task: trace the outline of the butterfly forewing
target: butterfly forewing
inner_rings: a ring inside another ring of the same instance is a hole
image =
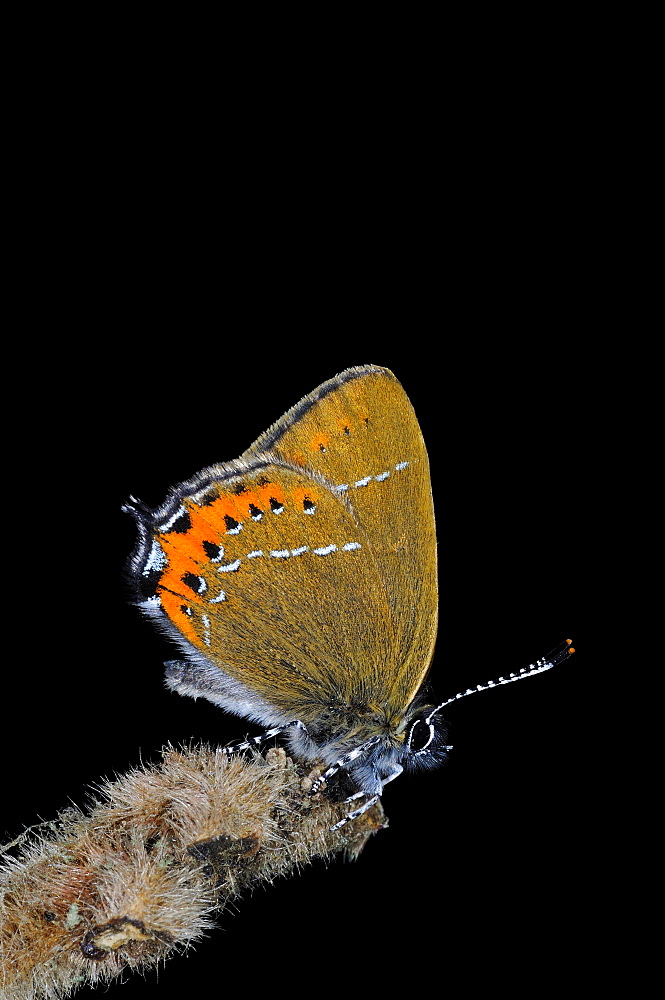
[[[379,575],[388,613],[381,626],[391,633],[395,662],[379,666],[390,678],[392,702],[406,707],[418,691],[431,660],[436,634],[437,613],[436,546],[434,514],[427,452],[413,408],[397,379],[386,369],[370,366],[350,369],[316,389],[257,440],[247,454],[252,455],[265,451],[296,465],[315,470],[338,490],[340,497],[347,498],[363,536],[365,558],[372,559]],[[372,652],[361,647],[356,653],[360,658]],[[363,659],[359,664],[363,671],[371,667]]]

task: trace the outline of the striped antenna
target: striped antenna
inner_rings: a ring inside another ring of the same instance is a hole
[[[563,662],[567,657],[575,652],[572,640],[568,639],[558,647],[542,658],[516,672],[498,678],[458,693],[436,707],[424,721],[429,724],[433,716],[450,704],[464,697],[499,686],[515,682],[548,670]]]

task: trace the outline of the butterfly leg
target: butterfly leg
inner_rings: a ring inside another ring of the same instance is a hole
[[[223,747],[219,748],[221,753],[230,754],[239,753],[256,746],[268,739],[294,728],[299,730],[302,734],[307,734],[306,726],[299,720],[295,720],[283,726],[274,727],[265,731],[257,736],[250,739],[229,744]]]
[[[346,767],[378,742],[380,738],[378,736],[374,736],[369,739],[353,750],[344,755],[333,764],[318,778],[313,783],[311,793],[316,794],[319,790],[322,783],[326,781],[341,769]]]
[[[372,738],[364,744],[347,754],[333,765],[313,784],[312,794],[318,789],[323,781],[335,774],[338,770],[359,757],[366,750],[377,742],[377,738]],[[380,798],[380,794],[370,794],[366,801],[356,809],[351,811],[337,823],[331,827],[331,832],[339,829],[350,821],[355,819],[367,812]],[[388,775],[380,779],[382,791],[386,784],[398,777],[403,771],[402,765],[394,762]],[[346,799],[344,803],[349,803],[369,794],[361,789]]]
[[[373,795],[359,807],[348,814],[330,828],[331,831],[336,831],[351,821],[357,818],[369,810],[379,799],[379,795]]]
[[[392,770],[387,777],[381,779],[382,791],[386,784],[398,777],[404,770],[402,765],[396,763],[392,766]],[[361,790],[360,790],[355,793],[344,800],[345,804],[362,797],[367,793]]]
[[[340,828],[350,821],[355,819],[367,812],[381,797],[377,794],[369,797],[361,806],[349,813],[341,820],[330,829],[333,831]],[[386,778],[382,778],[382,789],[388,783],[400,775],[404,768],[399,764],[394,764],[392,769]],[[361,797],[366,793],[359,791],[344,801],[349,802],[355,799]]]

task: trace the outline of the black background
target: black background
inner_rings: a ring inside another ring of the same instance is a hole
[[[579,649],[573,659],[545,675],[463,701],[447,710],[453,754],[444,768],[422,775],[405,775],[387,787],[383,802],[391,825],[375,837],[355,864],[314,865],[298,876],[258,890],[220,918],[220,928],[186,957],[174,959],[159,973],[111,987],[108,995],[149,997],[169,988],[209,986],[230,964],[249,963],[253,991],[272,989],[303,974],[344,979],[393,960],[417,977],[416,966],[464,968],[468,984],[529,976],[535,967],[573,961],[583,943],[589,857],[587,728],[590,706],[592,649],[588,638],[588,465],[592,434],[578,386],[575,337],[562,334],[561,317],[491,289],[491,305],[448,314],[444,282],[424,308],[415,288],[392,309],[330,310],[324,301],[294,311],[286,296],[258,318],[234,319],[181,301],[150,316],[143,298],[142,318],[96,304],[83,343],[55,337],[32,370],[40,375],[29,403],[38,420],[30,437],[19,523],[15,523],[30,597],[14,609],[21,645],[6,688],[17,732],[12,764],[3,777],[11,815],[0,824],[11,834],[73,802],[83,803],[87,784],[158,756],[160,745],[194,739],[225,743],[255,729],[211,706],[166,692],[160,666],[173,650],[130,603],[123,579],[124,562],[134,543],[134,524],[119,508],[131,493],[153,506],[161,502],[168,486],[219,460],[234,458],[301,396],[346,366],[371,362],[387,366],[400,378],[416,409],[430,454],[438,528],[441,590],[440,634],[431,677],[438,698],[529,663],[569,636]],[[487,281],[478,281],[477,294],[487,298]],[[154,295],[166,294],[160,279]]]
[[[209,32],[169,38],[171,19],[123,20],[64,45],[28,31],[27,70],[15,76],[9,107],[3,362],[5,508],[3,550],[5,577],[1,838],[84,798],[90,784],[157,756],[163,743],[196,739],[227,743],[249,727],[214,707],[165,692],[161,665],[174,651],[129,602],[122,571],[135,539],[133,521],[119,510],[130,494],[157,505],[171,485],[214,462],[235,457],[304,393],[351,364],[376,363],[392,368],[414,403],[430,454],[439,539],[441,615],[431,686],[439,698],[530,662],[569,635],[579,651],[552,672],[462,701],[448,710],[452,759],[437,772],[402,777],[387,787],[383,802],[390,822],[354,864],[317,865],[244,899],[204,944],[160,970],[108,988],[109,998],[235,993],[252,997],[369,991],[452,996],[598,991],[598,977],[615,974],[637,908],[621,908],[616,884],[634,885],[645,833],[629,791],[638,785],[625,759],[625,724],[643,715],[645,665],[629,646],[625,594],[645,573],[620,565],[627,552],[652,559],[625,507],[629,495],[645,508],[643,468],[654,465],[649,447],[653,322],[647,311],[653,282],[649,59],[635,67],[623,20],[618,45],[613,20],[548,14],[543,22],[501,9],[449,16],[442,30],[421,19],[373,17],[367,30],[356,18],[330,19],[331,57],[325,60],[327,32],[295,30],[292,46],[256,32]],[[640,852],[629,849],[620,821],[640,835]],[[614,688],[624,703],[607,712],[605,692]],[[640,625],[652,613],[640,592]]]
[[[597,759],[589,736],[609,667],[599,663],[592,623],[599,581],[596,538],[605,527],[612,401],[621,390],[611,339],[622,324],[619,285],[610,267],[615,231],[605,164],[593,147],[599,107],[571,111],[572,97],[561,97],[559,64],[530,104],[518,74],[507,97],[479,91],[470,116],[453,95],[445,121],[395,94],[378,125],[363,125],[337,149],[326,128],[295,126],[300,154],[265,95],[255,107],[265,120],[235,126],[255,132],[262,147],[226,146],[208,120],[189,126],[190,105],[164,102],[165,120],[152,126],[153,106],[113,128],[101,113],[69,127],[61,110],[46,173],[35,173],[12,255],[18,318],[4,373],[10,406],[4,441],[19,448],[11,455],[5,527],[6,578],[5,759],[0,830],[10,835],[86,796],[90,784],[158,756],[161,745],[194,739],[221,744],[259,730],[213,707],[165,691],[161,665],[174,651],[130,602],[122,571],[136,539],[133,521],[119,509],[131,494],[156,507],[171,486],[213,463],[234,458],[304,394],[349,365],[375,363],[392,369],[411,398],[429,450],[439,538],[441,628],[430,682],[438,699],[528,664],[569,636],[579,650],[569,662],[546,674],[462,701],[448,710],[451,760],[436,772],[402,776],[386,788],[383,803],[390,822],[354,863],[315,864],[295,877],[258,890],[220,918],[220,928],[190,954],[108,989],[108,997],[163,997],[168,991],[229,992],[269,997],[291,990],[389,989],[406,975],[415,994],[463,979],[462,995],[501,988],[539,995],[555,978],[580,985],[579,964],[597,908]]]

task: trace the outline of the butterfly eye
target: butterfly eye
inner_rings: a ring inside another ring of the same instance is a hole
[[[447,735],[444,722],[434,712],[430,706],[421,710],[413,720],[405,741],[405,752],[403,764],[410,769],[423,768],[429,769],[437,766],[447,758],[448,751],[453,748],[445,743]]]
[[[422,716],[418,716],[413,722],[410,729],[407,737],[406,744],[411,754],[418,754],[423,752],[431,745],[434,734],[434,726],[430,723],[428,724]]]

